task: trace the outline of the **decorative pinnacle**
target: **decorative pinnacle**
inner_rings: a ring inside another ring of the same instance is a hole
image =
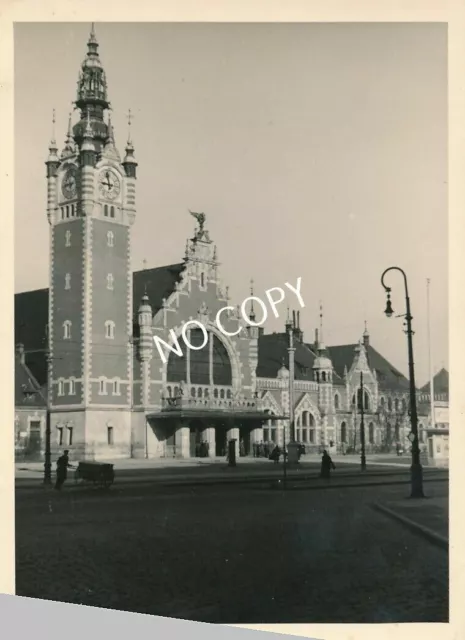
[[[89,37],[88,43],[89,47],[89,51],[91,52],[91,46],[95,53],[96,48],[98,45],[98,43],[95,32],[95,24],[93,21],[91,24],[91,31]]]
[[[131,128],[132,120],[132,113],[130,108],[128,111],[128,132],[127,147],[132,146]]]
[[[55,108],[53,108],[52,113],[52,134],[50,144],[50,149],[56,149],[56,135],[55,131],[56,117],[56,113]]]
[[[253,298],[251,301],[251,307],[249,317],[253,322],[255,320],[255,316],[254,309]],[[254,294],[254,282],[253,277],[250,281],[250,291],[252,297]]]

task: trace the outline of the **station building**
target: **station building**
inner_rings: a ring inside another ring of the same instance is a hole
[[[191,457],[199,454],[199,443],[206,443],[209,457],[225,456],[228,439],[235,439],[238,453],[251,456],[256,442],[282,443],[289,441],[289,336],[292,332],[295,351],[294,409],[296,438],[312,454],[327,448],[334,452],[349,452],[360,447],[360,403],[364,407],[367,451],[390,451],[398,443],[406,444],[408,432],[408,380],[371,345],[367,328],[351,345],[325,346],[321,326],[311,341],[305,341],[298,312],[288,319],[281,333],[269,333],[254,324],[253,306],[249,307],[248,323],[231,301],[227,287],[222,284],[217,249],[208,231],[204,214],[195,214],[198,224],[180,254],[179,263],[131,272],[131,238],[137,227],[137,160],[130,135],[123,153],[117,149],[109,112],[107,81],[98,50],[99,46],[93,28],[79,75],[76,105],[81,117],[73,127],[71,119],[62,150],[52,138],[46,163],[47,195],[47,218],[50,229],[50,275],[49,288],[15,294],[16,392],[15,440],[17,457],[43,459],[47,408],[50,412],[53,456],[66,447],[75,459],[111,459],[137,457]],[[186,334],[193,349],[182,345],[182,354],[167,350],[166,363],[154,343],[155,336],[172,345],[171,329],[178,338],[186,322],[200,321],[207,331],[207,341],[201,329],[191,324]],[[214,323],[217,312],[225,306],[232,307],[221,317],[228,336]]]

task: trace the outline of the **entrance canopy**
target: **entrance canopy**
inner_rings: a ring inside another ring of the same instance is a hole
[[[226,420],[232,420],[243,421],[247,420],[258,421],[256,420],[265,421],[281,419],[288,419],[288,416],[280,416],[261,411],[239,410],[228,411],[201,409],[175,409],[146,413],[147,418],[158,419],[191,419],[198,418]]]

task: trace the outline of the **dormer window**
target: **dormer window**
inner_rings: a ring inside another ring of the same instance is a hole
[[[115,323],[112,321],[109,321],[105,322],[105,338],[110,339],[114,339],[115,327]]]
[[[71,338],[71,329],[72,325],[71,321],[68,320],[63,323],[63,331],[64,329],[63,338],[66,340],[70,340]]]

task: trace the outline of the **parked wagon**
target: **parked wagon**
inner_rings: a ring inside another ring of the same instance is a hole
[[[83,481],[86,482],[91,482],[95,485],[106,488],[110,487],[114,481],[114,471],[113,464],[94,462],[79,462],[78,466],[75,472],[75,482]]]

